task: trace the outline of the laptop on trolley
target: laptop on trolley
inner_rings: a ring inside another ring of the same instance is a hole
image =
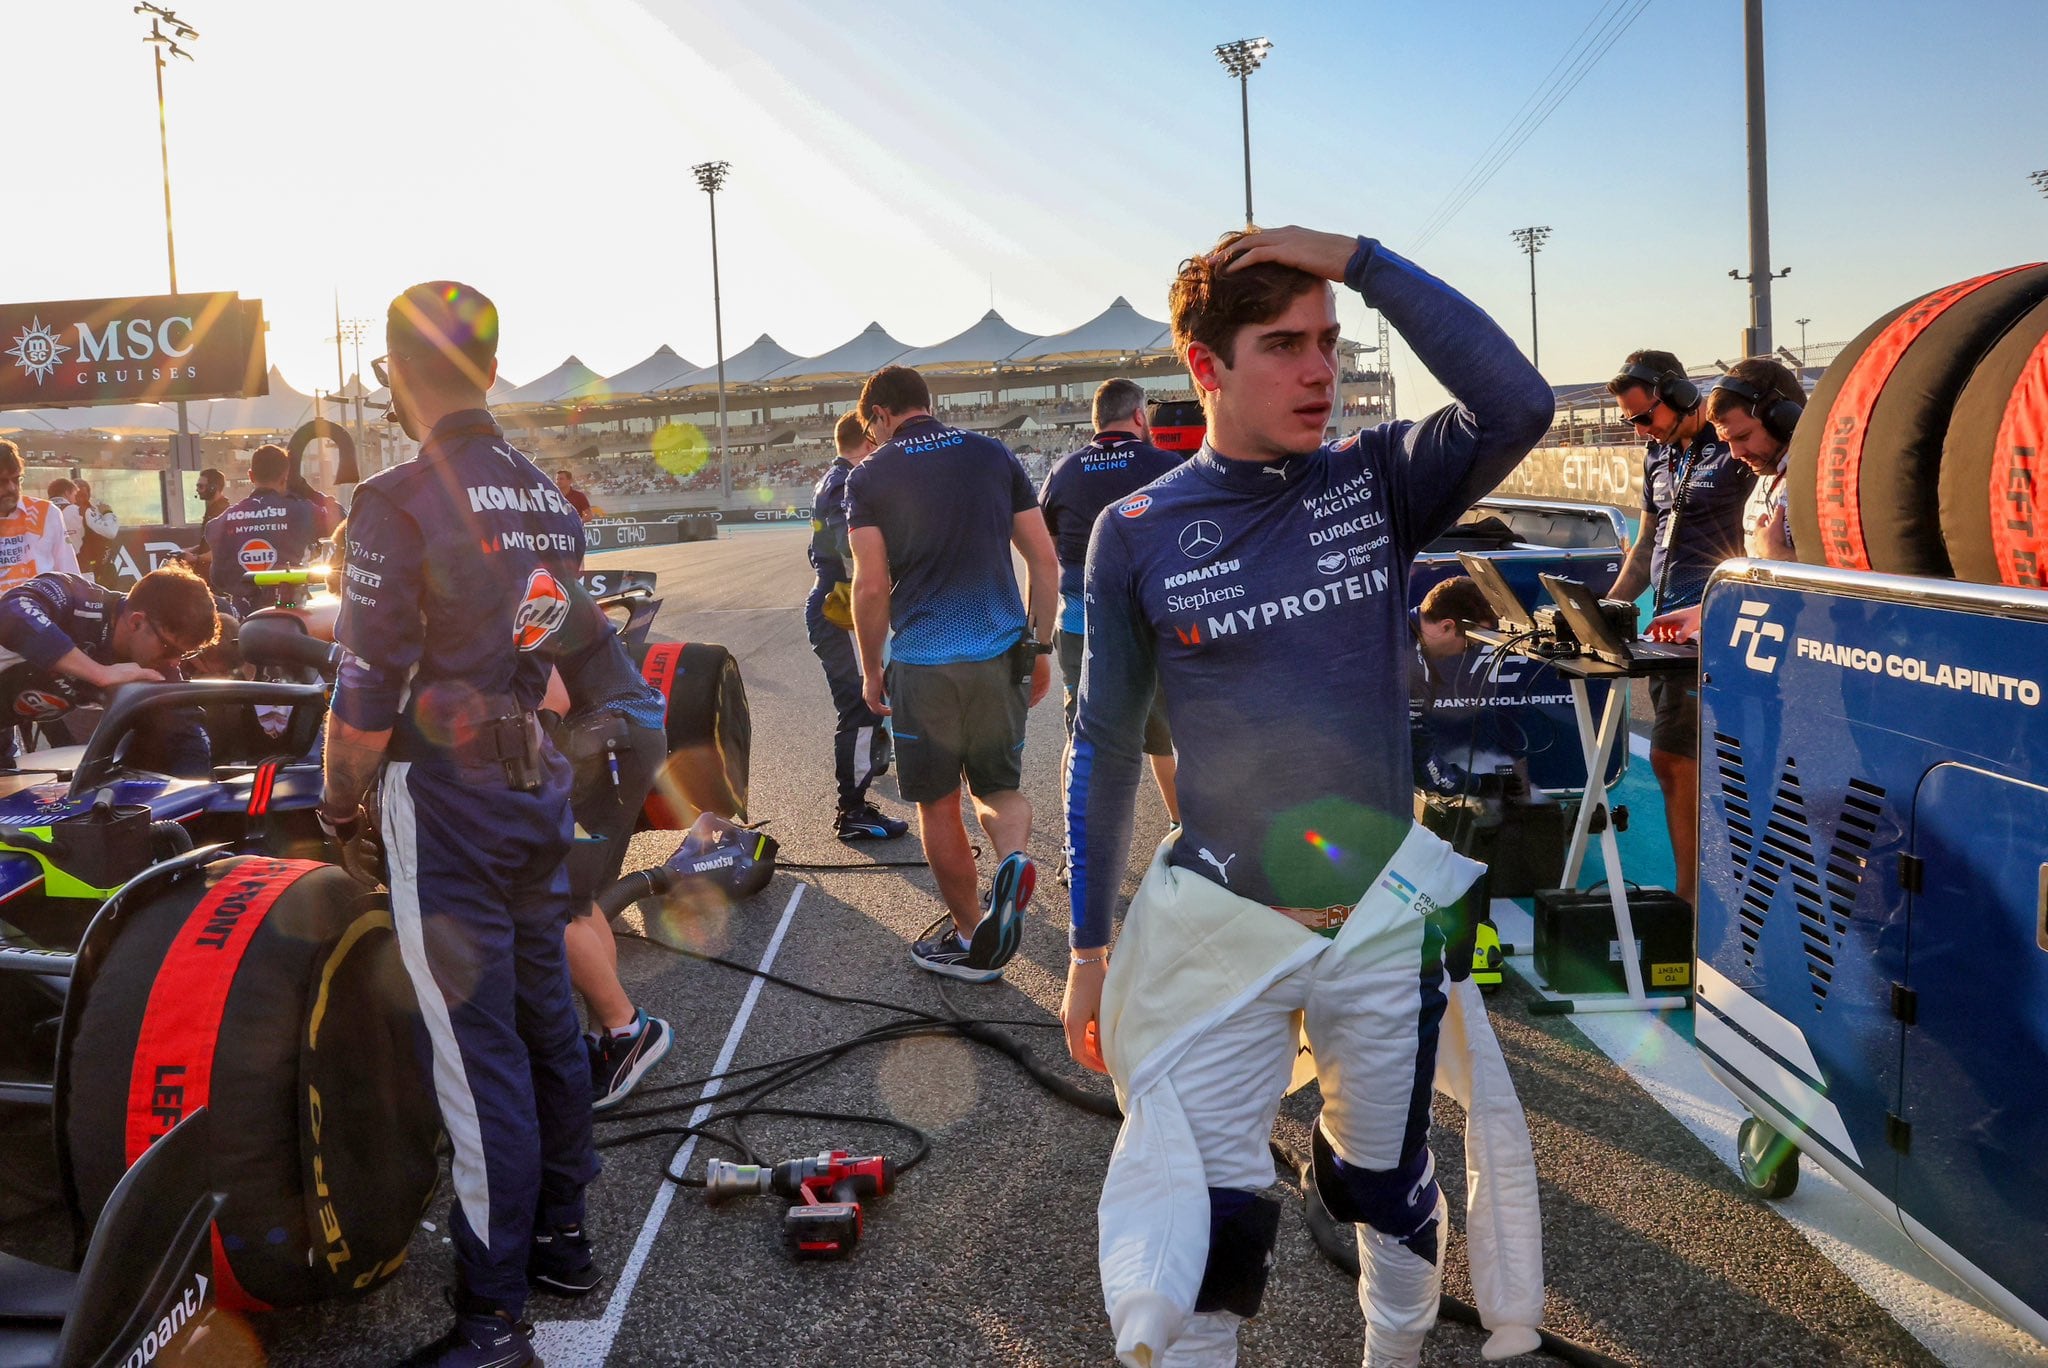
[[[1698,667],[1699,652],[1696,643],[1664,643],[1625,638],[1607,616],[1598,597],[1579,581],[1544,572],[1538,578],[1556,603],[1560,614],[1585,652],[1610,665],[1637,672],[1677,670]]]

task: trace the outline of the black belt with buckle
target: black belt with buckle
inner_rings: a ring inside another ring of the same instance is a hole
[[[400,745],[393,747],[397,759],[418,759],[416,751],[431,750],[466,770],[501,770],[507,787],[528,793],[539,789],[544,778],[543,756],[544,734],[539,716],[531,710],[504,714],[465,728],[465,736],[449,745]]]

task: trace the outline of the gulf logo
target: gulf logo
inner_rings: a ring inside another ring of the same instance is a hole
[[[271,569],[277,564],[279,557],[276,548],[263,539],[252,539],[244,544],[238,555],[238,562],[245,571],[258,571]]]
[[[515,616],[514,627],[515,648],[523,652],[536,649],[565,622],[569,611],[568,595],[548,570],[537,567],[530,575]]]
[[[1152,503],[1151,495],[1137,494],[1117,506],[1117,512],[1122,516],[1128,518],[1137,518],[1147,511]]]

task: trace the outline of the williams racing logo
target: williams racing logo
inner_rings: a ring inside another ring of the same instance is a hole
[[[270,570],[277,565],[280,556],[273,544],[261,539],[252,539],[244,544],[237,557],[238,562],[245,571],[252,572]]]
[[[39,386],[61,362],[68,348],[58,342],[55,330],[42,324],[37,316],[14,338],[14,344],[6,353],[14,358],[18,367],[33,376]]]
[[[569,613],[569,600],[566,592],[546,568],[537,568],[530,575],[514,619],[515,647],[522,652],[536,649],[562,626]]]
[[[1738,618],[1733,627],[1728,644],[1731,649],[1749,640],[1743,657],[1749,669],[1767,674],[1775,672],[1780,656],[1785,635],[1784,628],[1767,617],[1769,605],[1762,601],[1746,600],[1740,605]]]

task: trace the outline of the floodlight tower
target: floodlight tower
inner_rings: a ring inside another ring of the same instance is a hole
[[[727,413],[722,331],[722,305],[720,295],[716,222],[716,195],[723,186],[730,169],[728,161],[715,161],[696,165],[691,169],[699,185],[707,194],[710,207],[711,252],[714,293],[714,323],[718,393],[721,508],[729,502],[731,489],[727,437]]]
[[[1541,250],[1552,230],[1547,226],[1531,226],[1512,230],[1511,235],[1529,257],[1531,307],[1532,343],[1531,362],[1540,371],[1540,344],[1538,337],[1535,256]]]
[[[1242,39],[1219,45],[1214,50],[1216,56],[1228,73],[1240,81],[1242,126],[1243,132],[1246,224],[1249,229],[1254,223],[1252,195],[1251,158],[1249,137],[1248,78],[1262,63],[1274,46],[1267,38],[1260,37],[1253,39]]]
[[[164,72],[167,56],[193,61],[191,52],[179,46],[179,40],[192,44],[201,35],[169,9],[151,3],[137,3],[132,12],[150,17],[150,29],[142,40],[153,47],[153,62],[159,121],[160,146],[170,293],[179,294],[176,266],[164,91]],[[198,462],[189,448],[191,442],[186,402],[177,402],[178,429],[173,455],[160,481],[166,524],[176,526],[184,523],[184,504],[179,472],[186,467],[197,469]]]
[[[1807,328],[1811,321],[1810,317],[1802,317],[1795,320],[1800,329],[1801,343],[1799,352],[1800,360],[1800,367],[1803,371],[1807,364]]]

